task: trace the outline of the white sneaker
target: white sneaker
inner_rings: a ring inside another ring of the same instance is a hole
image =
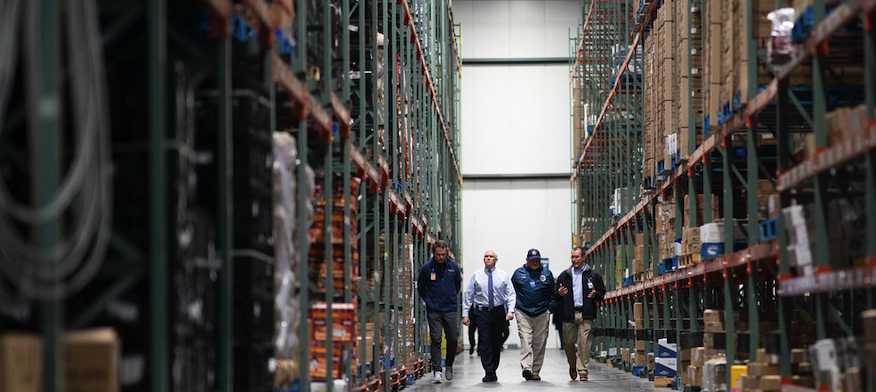
[[[453,379],[453,371],[452,367],[445,367],[445,379],[449,381]]]
[[[432,382],[436,384],[438,384],[442,383],[442,372],[437,370],[433,372]]]

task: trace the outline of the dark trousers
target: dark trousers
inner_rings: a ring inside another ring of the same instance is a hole
[[[442,371],[441,364],[442,354],[441,350],[442,334],[442,329],[446,338],[446,351],[445,366],[451,367],[454,361],[457,349],[458,332],[457,311],[444,312],[432,311],[427,311],[427,317],[430,331],[431,349],[430,348],[432,366],[432,370]]]
[[[472,319],[477,328],[478,336],[478,352],[484,369],[487,374],[494,374],[499,365],[500,355],[504,337],[502,333],[506,324],[504,309],[501,306],[490,311],[472,308],[471,313]]]
[[[476,324],[472,323],[471,323],[468,328],[468,334],[470,349],[470,351],[473,351],[476,346],[476,339],[477,329]]]

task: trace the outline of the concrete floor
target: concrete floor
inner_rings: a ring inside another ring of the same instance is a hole
[[[604,364],[591,361],[588,381],[569,380],[568,365],[561,349],[547,349],[543,366],[540,375],[543,381],[527,381],[522,378],[519,350],[510,349],[502,353],[498,375],[498,382],[484,383],[480,380],[485,376],[478,355],[469,356],[467,350],[456,357],[454,365],[454,380],[432,385],[428,378],[431,374],[426,375],[404,390],[408,392],[425,392],[446,390],[463,391],[472,391],[488,389],[501,389],[507,391],[520,391],[569,389],[597,390],[601,392],[639,391],[649,391],[670,392],[669,388],[654,388],[653,383],[645,379],[634,377],[629,373],[608,367]]]

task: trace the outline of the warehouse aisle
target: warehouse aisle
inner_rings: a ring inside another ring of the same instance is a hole
[[[454,365],[455,378],[451,381],[446,381],[441,384],[433,384],[423,377],[406,390],[412,392],[422,392],[446,390],[463,391],[473,391],[485,389],[501,389],[505,391],[518,391],[572,389],[598,390],[600,392],[610,392],[655,390],[653,384],[646,379],[637,378],[628,373],[613,368],[609,368],[603,364],[592,361],[589,380],[584,382],[570,379],[568,375],[568,366],[561,350],[548,349],[545,356],[545,362],[541,372],[542,381],[527,381],[522,378],[519,362],[519,350],[505,350],[502,355],[500,368],[497,373],[500,381],[493,383],[484,383],[480,380],[485,376],[477,355],[471,356],[466,352],[458,356]],[[670,391],[666,388],[657,388],[656,390]]]

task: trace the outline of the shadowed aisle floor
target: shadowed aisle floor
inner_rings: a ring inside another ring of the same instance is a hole
[[[505,391],[520,391],[570,389],[591,389],[603,392],[640,391],[654,391],[653,382],[633,376],[629,373],[609,367],[591,360],[589,381],[570,380],[566,360],[562,351],[557,349],[547,349],[544,364],[540,375],[543,381],[527,381],[523,379],[519,361],[520,355],[518,350],[505,350],[502,354],[498,372],[498,382],[482,383],[484,373],[477,355],[469,356],[467,351],[457,356],[454,366],[454,380],[433,385],[429,380],[431,373],[416,381],[414,385],[408,387],[405,391],[416,392],[437,391],[447,389],[466,391],[489,389],[501,389]],[[666,388],[656,388],[657,391],[672,391]]]

